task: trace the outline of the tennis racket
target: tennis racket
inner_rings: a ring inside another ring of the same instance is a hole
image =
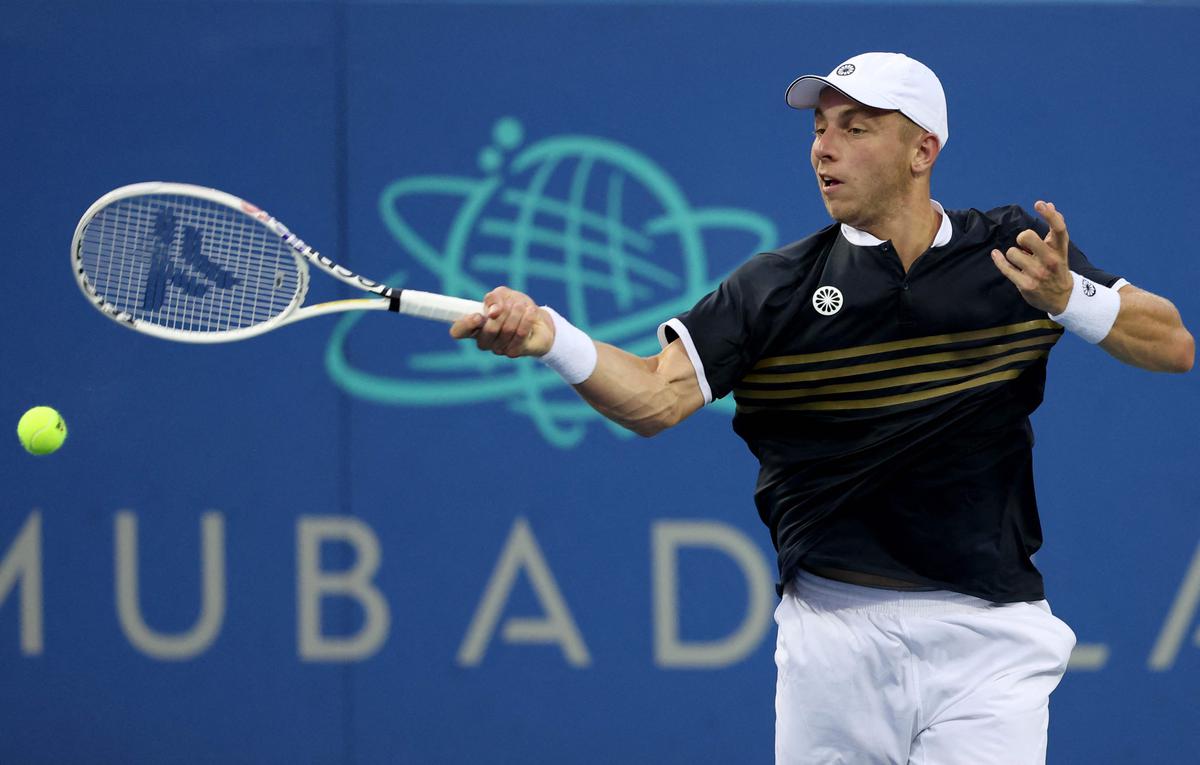
[[[358,275],[319,254],[268,213],[242,199],[214,189],[180,183],[152,182],[123,186],[99,198],[80,219],[71,244],[71,260],[77,283],[90,302],[104,315],[129,328],[164,339],[194,343],[228,342],[256,336],[290,323],[320,315],[357,310],[385,310],[448,323],[484,310],[481,302],[388,286]],[[340,281],[380,297],[339,300],[301,307],[309,286],[309,263]]]

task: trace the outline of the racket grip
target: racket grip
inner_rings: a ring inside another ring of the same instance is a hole
[[[400,298],[399,312],[416,317],[452,323],[467,315],[484,312],[482,302],[426,292],[405,289],[401,291]]]

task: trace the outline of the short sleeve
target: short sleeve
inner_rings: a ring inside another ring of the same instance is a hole
[[[772,285],[779,285],[771,275],[781,257],[776,252],[756,255],[740,267],[711,292],[698,301],[691,309],[663,323],[658,329],[659,344],[664,348],[677,337],[683,344],[695,370],[706,404],[727,395],[755,362],[763,333],[760,319]]]

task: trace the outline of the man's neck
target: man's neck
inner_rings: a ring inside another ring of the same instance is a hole
[[[935,238],[941,222],[941,215],[933,206],[927,194],[906,201],[885,217],[864,230],[881,240],[890,241],[906,272],[918,257],[928,250]]]

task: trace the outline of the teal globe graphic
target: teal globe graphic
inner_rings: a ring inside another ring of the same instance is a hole
[[[484,177],[424,176],[401,178],[385,188],[380,198],[380,217],[408,259],[418,263],[434,277],[409,286],[477,299],[502,283],[553,307],[593,337],[643,356],[658,352],[657,325],[690,307],[720,281],[708,272],[708,248],[715,236],[749,255],[776,245],[775,225],[756,213],[730,208],[693,208],[675,181],[652,160],[628,146],[599,137],[566,135],[548,138],[518,150],[524,131],[518,121],[504,117],[493,127],[493,143],[477,155]],[[513,360],[478,351],[472,343],[455,343],[442,349],[409,354],[402,370],[381,374],[352,366],[345,355],[345,339],[360,318],[347,316],[336,327],[327,356],[329,371],[336,383],[355,397],[397,406],[442,406],[501,402],[530,420],[552,445],[569,448],[583,440],[589,423],[603,420],[554,374],[532,359]],[[435,204],[453,210],[436,230],[429,228]]]

